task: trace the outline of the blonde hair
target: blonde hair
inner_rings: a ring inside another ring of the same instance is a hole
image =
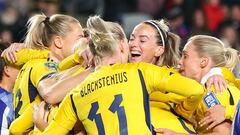
[[[38,14],[33,16],[28,20],[28,21],[27,25],[28,29],[25,41],[25,46],[28,48],[40,49],[44,49],[48,48],[51,43],[51,39],[54,35],[58,35],[63,37],[66,36],[69,31],[73,31],[72,30],[69,24],[74,23],[79,23],[79,21],[73,17],[67,15],[57,14],[53,15],[50,17],[48,17],[43,14]]]
[[[178,65],[178,63],[180,56],[179,52],[180,38],[179,36],[169,31],[169,26],[168,22],[162,19],[160,20],[152,20],[146,21],[143,23],[150,25],[155,28],[157,35],[157,43],[162,46],[164,47],[164,52],[158,59],[156,65],[161,66],[165,65],[170,67],[174,67]]]
[[[126,37],[124,32],[122,28],[118,23],[110,22],[105,21],[98,16],[91,16],[87,21],[87,26],[90,36],[92,40],[92,44],[89,45],[91,51],[94,56],[101,58],[108,55],[111,56],[113,55],[116,50],[117,43],[121,40],[126,40]]]
[[[238,62],[238,59],[237,50],[230,48],[224,48],[224,43],[220,40],[214,37],[205,35],[197,35],[192,37],[188,40],[188,44],[190,42],[192,42],[196,49],[200,57],[205,56],[209,56],[213,62],[213,67],[226,67],[230,70],[232,71],[235,66]]]

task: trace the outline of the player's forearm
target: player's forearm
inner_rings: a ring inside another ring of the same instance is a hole
[[[16,52],[17,61],[14,63],[10,61],[7,60],[6,56],[4,56],[4,59],[7,63],[16,67],[21,67],[30,60],[35,59],[43,59],[48,57],[49,51],[50,50],[37,50],[25,48],[26,49],[23,49],[18,52]]]
[[[87,70],[82,72],[81,73],[63,80],[58,81],[49,87],[45,89],[46,93],[43,95],[42,96],[47,103],[54,104],[61,102],[66,95],[74,88],[84,80],[89,73],[91,73],[91,70]]]
[[[174,74],[169,77],[170,78],[166,81],[164,90],[165,89],[169,92],[175,93],[186,97],[192,97],[193,95],[193,99],[195,97],[202,96],[204,93],[204,88],[201,84],[196,81],[182,76],[178,74]],[[180,82],[180,83],[177,82],[181,81]]]

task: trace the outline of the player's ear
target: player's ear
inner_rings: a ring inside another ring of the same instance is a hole
[[[164,47],[162,46],[157,46],[156,50],[155,51],[155,55],[154,53],[155,57],[157,57],[161,56],[164,52]]]
[[[61,49],[63,46],[63,41],[61,36],[54,36],[53,39],[54,45],[59,49]]]
[[[209,63],[209,58],[207,57],[202,57],[200,63],[200,67],[202,68],[206,67]]]

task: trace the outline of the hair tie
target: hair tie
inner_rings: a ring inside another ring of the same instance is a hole
[[[49,23],[50,18],[48,17],[47,16],[43,22],[46,23],[44,24]]]

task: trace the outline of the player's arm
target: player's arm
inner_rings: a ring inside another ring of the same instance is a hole
[[[72,95],[68,94],[61,103],[58,111],[54,118],[50,123],[43,133],[43,135],[54,135],[52,134],[64,135],[68,133],[74,126],[77,120],[76,112],[74,111],[73,107],[75,107],[76,106],[71,103],[75,103],[74,102],[72,98]]]
[[[66,58],[61,62],[59,64],[59,70],[62,71],[70,68],[75,66],[76,65],[81,65],[83,67],[90,67],[92,63],[93,57],[93,55],[91,53],[89,48],[87,47],[81,47],[77,49],[74,53],[74,54],[71,55]]]
[[[33,105],[36,103],[34,102],[30,104],[23,113],[23,114],[14,120],[11,124],[9,130],[10,130],[10,134],[22,134],[28,132],[31,127],[33,127],[33,119],[32,115],[33,111]]]
[[[50,110],[49,106],[43,101],[41,103],[37,104],[34,105],[33,112],[33,120],[36,128],[37,127],[41,132],[45,130],[45,129],[48,125],[48,118]]]
[[[17,67],[21,67],[27,62],[30,60],[34,59],[38,59],[47,58],[49,53],[49,50],[42,50],[28,49],[26,48],[21,50],[17,52],[16,51],[16,56],[17,60],[15,61],[11,61],[8,59],[7,59],[6,55],[3,55],[4,59],[5,60],[7,64]]]
[[[205,134],[203,135],[229,135],[231,131],[231,122],[225,121],[221,123],[213,128],[211,133]]]
[[[23,43],[13,43],[6,49],[4,51],[1,55],[1,57],[4,57],[5,61],[9,64],[16,67],[21,67],[28,61],[32,59],[36,59],[47,58],[49,53],[49,50],[38,50],[27,48],[29,49],[25,48],[25,47]]]
[[[90,68],[76,75],[72,76],[66,76],[66,78],[58,79],[58,77],[55,77],[55,76],[47,78],[39,82],[38,86],[38,90],[39,90],[41,96],[47,103],[54,104],[58,103],[63,100],[64,97],[75,87],[79,84],[92,72]]]
[[[164,93],[166,92],[170,92],[181,95],[185,97],[192,97],[190,98],[198,97],[204,94],[204,87],[200,85],[197,81],[184,77],[177,73],[173,73],[171,70],[164,68],[154,67],[154,68],[147,71],[146,74],[145,74],[148,81],[148,83],[153,83],[152,88],[151,89],[160,91]],[[154,72],[150,71],[153,70]],[[148,76],[150,77],[147,77]]]
[[[228,122],[224,122],[220,124],[215,127],[214,128],[212,131],[212,132],[204,134],[200,134],[203,135],[229,135],[230,133],[231,124]],[[153,129],[158,133],[162,133],[164,135],[171,135],[169,134],[174,135],[195,135],[193,134],[177,133],[174,131],[168,129],[160,128],[155,128],[157,129]]]
[[[83,57],[82,57],[78,54],[82,53],[82,50],[81,49],[77,49],[79,50],[75,51],[75,53],[69,56],[59,63],[59,70],[62,71],[69,69],[77,65],[83,65],[84,67],[84,61]]]
[[[236,109],[236,105],[229,105],[225,106],[221,105],[216,105],[212,107],[208,110],[207,111],[204,118],[198,123],[201,125],[208,125],[208,128],[211,129],[220,123],[221,123],[227,119],[230,121],[232,121]]]
[[[176,109],[181,112],[179,113],[182,114],[192,114],[197,107],[199,102],[200,102],[205,90],[204,91],[204,87],[201,84],[194,80],[181,76],[180,74],[169,71],[169,69],[165,68],[154,67],[154,68],[149,70],[144,73],[147,73],[145,78],[147,81],[147,83],[153,83],[152,88],[149,89],[158,90],[164,93],[169,92],[171,92],[186,97],[186,99],[176,105]],[[154,70],[154,72],[152,71],[150,70]],[[150,68],[149,65],[148,68]]]
[[[233,83],[239,90],[240,88],[240,80],[236,78],[232,72],[226,68],[225,67],[221,67],[221,70],[224,77],[227,81]]]

